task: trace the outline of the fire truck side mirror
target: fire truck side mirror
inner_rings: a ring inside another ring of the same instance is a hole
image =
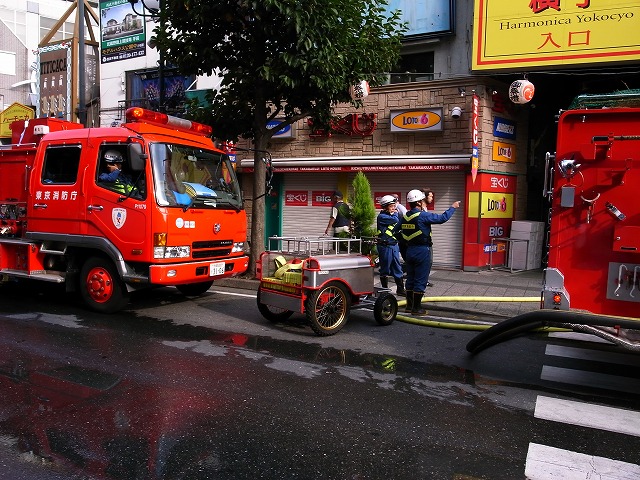
[[[133,142],[128,145],[128,153],[131,167],[132,171],[144,171],[145,161],[149,156],[143,152],[143,147],[140,143]]]

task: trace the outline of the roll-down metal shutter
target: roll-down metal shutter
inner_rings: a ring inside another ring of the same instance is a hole
[[[371,186],[372,195],[376,192],[401,192],[401,201],[406,204],[406,193],[412,189],[431,188],[435,194],[435,213],[443,213],[455,200],[460,200],[465,207],[465,172],[418,172],[412,173],[370,172],[365,174]],[[447,223],[432,226],[432,236],[434,244],[434,266],[461,268],[462,262],[464,208],[461,207]],[[283,236],[298,236],[317,237],[323,235],[331,212],[328,207],[312,207],[310,198],[307,206],[283,206]],[[336,188],[336,178],[334,174],[314,173],[294,173],[285,175],[284,190],[304,190],[309,192],[321,190],[331,191]],[[349,182],[353,179],[354,174],[350,175]]]
[[[312,191],[332,191],[336,189],[336,174],[324,173],[294,173],[285,175],[284,182],[284,191],[299,190],[308,191],[309,197],[308,206],[283,206],[283,218],[282,235],[289,237],[318,237],[324,234],[330,215],[330,208],[326,206],[312,206],[311,195]]]
[[[371,186],[372,194],[376,192],[389,192],[397,191],[401,192],[401,202],[406,205],[406,196],[409,190],[429,188],[434,191],[435,201],[434,213],[443,213],[455,200],[461,200],[461,206],[447,223],[432,226],[434,266],[461,268],[462,264],[463,234],[465,196],[465,172],[422,172],[408,173],[378,172],[365,174]]]

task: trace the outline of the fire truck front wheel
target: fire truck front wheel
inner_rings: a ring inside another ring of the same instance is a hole
[[[92,310],[102,313],[112,313],[122,309],[128,304],[128,294],[124,282],[121,280],[115,267],[109,260],[98,257],[91,257],[84,264],[81,271],[80,289],[84,301]]]

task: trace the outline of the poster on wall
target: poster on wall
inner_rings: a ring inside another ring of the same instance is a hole
[[[138,57],[146,55],[146,39],[144,18],[134,12],[130,0],[109,0],[100,2],[101,36],[101,64]]]

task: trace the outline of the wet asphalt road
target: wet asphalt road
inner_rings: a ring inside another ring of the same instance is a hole
[[[537,394],[561,395],[628,408],[637,406],[640,394],[552,384],[539,379],[547,338],[539,334],[515,339],[471,357],[463,348],[476,332],[428,328],[397,322],[387,327],[376,326],[369,311],[356,311],[343,331],[332,337],[317,338],[297,315],[287,325],[272,325],[259,316],[251,292],[215,290],[198,299],[186,299],[170,288],[138,295],[127,312],[110,316],[88,313],[72,297],[37,288],[27,293],[22,289],[0,291],[3,308],[0,317],[0,432],[7,440],[0,449],[1,479],[41,478],[296,479],[523,479],[529,443],[550,443],[560,448],[589,450],[590,454],[632,462],[640,449],[639,439],[536,419],[532,414]],[[30,472],[35,462],[24,463],[17,451],[32,451],[53,461],[41,465],[40,478]],[[73,476],[59,477],[61,465]]]

